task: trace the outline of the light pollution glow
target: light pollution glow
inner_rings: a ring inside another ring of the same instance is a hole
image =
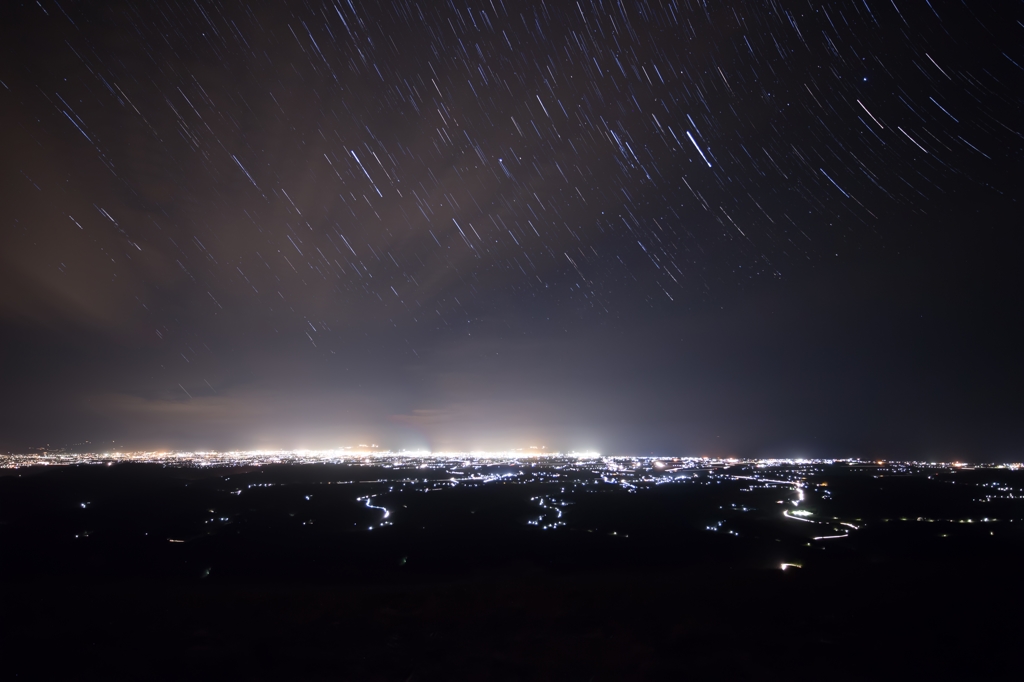
[[[322,450],[185,451],[145,451],[90,453],[47,452],[35,454],[0,455],[0,468],[19,468],[29,466],[84,464],[109,464],[126,462],[166,464],[180,466],[245,466],[287,463],[309,463],[332,464],[383,462],[400,462],[418,459],[443,460],[478,460],[513,461],[528,458],[545,458],[596,459],[602,457],[601,453],[592,451],[563,453],[546,451],[542,448],[532,448],[497,451],[442,451],[416,450],[388,451],[365,446]]]
[[[404,450],[392,451],[361,444],[355,447],[346,447],[324,450],[302,449],[293,450],[171,451],[115,451],[99,453],[45,452],[22,454],[0,454],[0,469],[59,465],[133,463],[153,463],[175,466],[255,466],[277,464],[370,464],[375,463],[406,464],[419,460],[439,462],[487,460],[493,462],[512,462],[526,460],[564,461],[583,460],[602,460],[609,464],[616,462],[647,462],[660,469],[669,466],[725,467],[742,464],[758,467],[841,462],[852,464],[969,468],[996,468],[1021,469],[1024,463],[966,465],[960,462],[938,462],[863,460],[856,458],[744,458],[701,455],[689,456],[649,455],[605,455],[596,451],[555,452],[536,447],[489,451],[481,450],[457,451]]]

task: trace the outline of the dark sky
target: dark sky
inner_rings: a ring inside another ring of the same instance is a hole
[[[512,2],[84,2],[4,2],[0,11],[0,219],[0,449],[326,447],[372,441],[388,447],[597,449],[609,453],[780,455],[850,454],[936,458],[1019,459],[1024,447],[1021,164],[1024,147],[1024,27],[1020,2],[860,0],[829,5],[811,2]]]

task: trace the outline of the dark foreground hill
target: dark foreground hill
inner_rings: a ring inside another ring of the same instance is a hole
[[[1020,565],[980,569],[955,562],[941,565],[907,564],[781,572],[711,568],[650,573],[628,572],[553,575],[521,568],[506,573],[400,583],[278,584],[102,580],[8,584],[2,597],[4,666],[7,679],[486,680],[571,680],[1014,679],[1022,633]]]

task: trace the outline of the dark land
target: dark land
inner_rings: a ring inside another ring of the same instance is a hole
[[[1012,677],[1021,634],[1024,470],[858,462],[742,463],[654,460],[481,462],[448,460],[424,468],[407,463],[192,468],[139,463],[6,469],[0,477],[0,519],[4,668],[15,679],[594,679],[1000,679]]]

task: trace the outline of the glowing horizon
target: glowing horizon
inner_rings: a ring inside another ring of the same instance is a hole
[[[622,461],[652,461],[655,467],[664,462],[677,462],[713,466],[729,466],[741,463],[768,466],[778,463],[805,465],[844,462],[853,465],[869,465],[910,464],[929,467],[950,466],[958,468],[987,467],[1015,469],[1024,468],[1024,463],[980,463],[969,465],[956,461],[887,460],[831,457],[818,458],[796,457],[746,457],[711,455],[606,454],[593,450],[550,451],[531,447],[505,450],[394,450],[346,446],[332,449],[200,450],[191,451],[153,450],[91,452],[49,452],[0,455],[0,469],[73,464],[156,463],[202,466],[252,466],[287,463],[311,463],[336,464],[372,461],[439,460],[485,460],[560,459]]]

